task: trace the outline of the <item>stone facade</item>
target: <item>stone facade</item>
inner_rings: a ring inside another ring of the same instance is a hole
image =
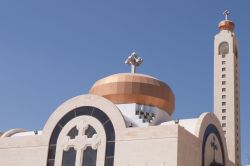
[[[113,152],[106,152],[109,142],[106,141],[104,135],[108,135],[110,132],[101,128],[103,123],[88,115],[83,114],[89,110],[82,110],[82,115],[70,117],[59,133],[57,140],[63,140],[63,138],[69,129],[85,118],[90,119],[89,124],[95,127],[101,139],[100,145],[96,147],[100,155],[97,159],[96,165],[104,165],[104,163],[109,166],[125,166],[129,165],[133,166],[162,166],[160,165],[173,166],[193,165],[195,166],[206,165],[211,162],[212,156],[212,152],[205,154],[208,156],[203,156],[202,152],[203,146],[204,134],[207,127],[212,124],[217,128],[224,150],[224,166],[228,163],[227,149],[225,144],[225,140],[223,132],[219,122],[213,113],[204,113],[199,118],[191,120],[182,120],[177,123],[174,121],[170,121],[157,126],[137,127],[126,127],[123,117],[118,108],[112,103],[106,99],[95,95],[82,95],[69,100],[62,104],[51,116],[40,134],[35,135],[21,136],[10,135],[0,139],[0,165],[19,166],[39,165],[44,166],[56,165],[61,165],[63,155],[60,150],[64,146],[58,141],[56,150],[51,148],[51,140],[57,124],[73,110],[84,107],[93,108],[98,108],[106,115],[113,125],[115,136],[113,148]],[[108,163],[106,153],[112,154],[113,161]],[[55,156],[53,162],[49,162],[51,156]],[[208,134],[214,134],[212,132]]]

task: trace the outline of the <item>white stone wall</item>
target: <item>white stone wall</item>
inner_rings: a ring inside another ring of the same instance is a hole
[[[121,136],[116,142],[115,157],[115,166],[177,166],[178,129],[180,127],[177,125],[166,125],[164,126],[152,126],[140,128],[129,128],[124,131]]]
[[[222,130],[218,121],[214,114],[210,113],[204,113],[197,119],[180,121],[180,124],[175,124],[174,121],[157,126],[137,127],[126,128],[124,120],[119,110],[115,105],[103,98],[91,95],[87,95],[85,96],[79,96],[69,100],[62,104],[50,117],[40,135],[28,136],[21,136],[0,138],[0,166],[47,166],[48,148],[49,140],[54,127],[61,118],[70,111],[75,108],[88,105],[96,107],[105,112],[112,122],[116,133],[114,161],[114,166],[185,166],[201,166],[201,147],[204,131],[209,124],[214,124],[222,134]],[[79,120],[76,118],[68,122],[61,132],[66,131],[67,127],[72,127],[70,123],[75,124],[74,122]],[[224,147],[225,145],[225,138],[222,137]],[[92,118],[91,123],[95,121]],[[226,153],[226,162],[228,158]],[[98,161],[99,163],[103,163],[103,161]],[[104,151],[105,147],[101,149]],[[225,154],[227,151],[225,147]],[[84,116],[79,118],[84,118]]]
[[[28,136],[26,137],[22,136],[24,137],[5,138],[1,138],[0,141],[0,166],[46,166],[47,158],[47,154],[48,148],[47,144],[45,140],[42,136]]]
[[[114,165],[117,166],[182,166],[184,165],[201,166],[201,141],[194,135],[189,132],[181,126],[177,124],[167,124],[169,125],[154,126],[130,128],[127,128],[122,131],[116,141],[115,158]],[[7,166],[46,166],[47,158],[47,144],[46,139],[42,136],[24,136],[20,137],[4,138],[0,139],[0,165]]]
[[[116,105],[119,109],[121,112],[125,120],[126,124],[126,126],[130,126],[131,125],[134,127],[141,127],[158,125],[164,122],[166,122],[172,120],[171,116],[165,111],[160,109],[156,107],[143,105],[138,104],[134,103],[130,103],[128,104],[118,104]],[[154,116],[150,122],[144,122],[142,117],[141,119],[139,114],[136,114],[136,111],[140,111],[146,113],[154,114]]]
[[[177,165],[180,166],[201,166],[201,156],[202,158],[201,146],[202,142],[195,136],[190,133],[182,127],[179,127],[178,132],[178,160]]]

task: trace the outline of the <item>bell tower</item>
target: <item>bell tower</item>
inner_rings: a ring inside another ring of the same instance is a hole
[[[241,166],[241,154],[240,131],[240,91],[239,68],[239,47],[237,38],[234,32],[235,25],[232,21],[228,20],[229,11],[226,10],[223,14],[225,15],[225,20],[222,20],[219,24],[219,33],[215,36],[214,43],[214,112],[218,118],[222,126],[226,139],[227,147],[229,156],[229,160],[235,164],[235,166]]]

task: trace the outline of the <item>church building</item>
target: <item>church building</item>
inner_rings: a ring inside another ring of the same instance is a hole
[[[228,19],[229,11],[224,11],[225,19],[219,23],[219,31],[214,40],[214,112],[204,112],[199,117],[175,120],[172,118],[175,108],[175,95],[169,86],[161,80],[148,75],[136,73],[136,68],[142,63],[142,59],[135,53],[131,54],[125,62],[131,66],[131,73],[122,73],[111,75],[96,81],[87,94],[74,97],[61,104],[51,115],[41,131],[28,131],[18,128],[0,132],[0,166],[241,166],[240,124],[239,55],[239,45],[234,30],[234,23]]]

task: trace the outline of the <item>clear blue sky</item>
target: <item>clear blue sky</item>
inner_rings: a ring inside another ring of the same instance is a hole
[[[42,129],[48,118],[57,107],[69,98],[82,94],[86,94],[95,81],[105,76],[116,73],[129,71],[129,67],[123,62],[132,51],[136,51],[144,60],[144,64],[139,68],[139,72],[157,77],[170,85],[176,95],[176,109],[173,118],[188,118],[197,117],[203,112],[213,111],[213,43],[214,35],[218,32],[217,25],[223,18],[222,12],[228,8],[233,14],[229,17],[236,23],[236,33],[240,41],[241,85],[242,162],[246,163],[246,155],[250,153],[250,136],[249,121],[250,113],[249,108],[250,80],[249,75],[250,65],[250,1],[220,0],[208,0],[204,1],[198,0],[181,1],[177,0],[157,0],[153,1],[139,0],[128,0],[124,1],[110,0],[102,1],[93,0],[89,1],[79,0],[70,1],[66,0],[45,0],[41,1],[27,0],[1,0],[0,5],[0,130],[4,131],[13,128],[25,128],[29,130],[38,130]]]

